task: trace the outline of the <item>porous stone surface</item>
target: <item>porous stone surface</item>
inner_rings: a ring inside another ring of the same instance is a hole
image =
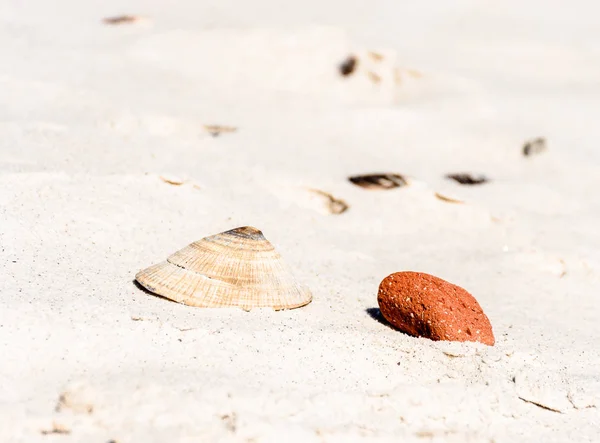
[[[464,289],[437,277],[425,273],[415,272],[397,272],[386,277],[379,286],[378,303],[383,317],[396,328],[410,335],[436,340],[459,341],[474,341],[483,343],[487,345],[494,345],[495,340],[490,322],[477,301],[471,294]]]

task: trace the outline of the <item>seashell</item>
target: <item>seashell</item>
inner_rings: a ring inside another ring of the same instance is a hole
[[[529,156],[542,153],[547,149],[546,138],[540,137],[526,142],[523,146],[522,151],[524,156]]]
[[[185,179],[178,177],[174,176],[162,175],[158,177],[164,182],[171,185],[178,186],[184,185],[183,184],[187,181]]]
[[[270,307],[276,310],[291,309],[307,305],[313,298],[308,288],[300,285],[295,279],[281,257],[259,229],[251,227],[241,227],[204,238],[171,255],[167,260],[139,272],[135,278],[142,286],[151,292],[180,303],[198,307],[238,307],[248,311],[253,308]]]
[[[450,203],[463,204],[464,202],[465,201],[456,196],[451,194],[438,192],[435,192],[434,196],[440,200]]]
[[[159,175],[159,179],[163,182],[170,185],[180,187],[178,186],[185,187],[190,186],[196,189],[201,189],[203,188],[189,179],[173,175]]]
[[[339,71],[342,76],[346,77],[350,75],[355,71],[358,61],[358,59],[353,55],[349,55],[339,66]]]
[[[478,175],[467,173],[457,173],[453,174],[446,174],[446,178],[453,180],[458,183],[464,185],[476,185],[485,183],[489,181],[484,175]]]
[[[408,180],[401,175],[393,173],[380,173],[378,174],[372,174],[348,177],[348,180],[358,186],[369,189],[387,190],[408,185]]]
[[[328,193],[317,189],[308,189],[312,194],[318,197],[323,201],[326,212],[330,214],[341,214],[348,210],[349,206],[343,199],[339,199]]]

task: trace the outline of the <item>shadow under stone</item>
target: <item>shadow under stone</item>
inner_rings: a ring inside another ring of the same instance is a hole
[[[392,329],[396,330],[383,316],[379,308],[372,307],[374,308],[367,308],[365,311],[371,318],[384,325]]]

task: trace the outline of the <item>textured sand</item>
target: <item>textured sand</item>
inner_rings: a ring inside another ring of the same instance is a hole
[[[351,2],[198,1],[109,1],[39,0],[0,4],[0,441],[15,442],[335,442],[339,441],[576,442],[600,440],[600,198],[600,126],[596,125],[600,100],[600,39],[595,2],[413,2],[371,1],[352,6]],[[135,273],[199,238],[246,224],[260,228],[313,293],[315,301],[303,308],[285,312],[194,309],[145,294],[131,283]],[[387,274],[403,270],[426,271],[463,287],[475,296],[492,322],[497,346],[433,342],[404,335],[382,323],[375,308],[378,284]],[[365,190],[346,181],[348,176],[371,172],[397,172],[411,178],[411,186],[381,192]],[[445,173],[484,173],[491,182],[469,188],[444,179]],[[305,188],[323,190],[350,205],[344,214],[329,215],[325,200]],[[525,139],[547,137],[548,151],[525,159],[520,152]],[[113,27],[102,23],[103,17],[137,13],[147,20]],[[356,72],[343,79],[335,69],[351,52],[360,57]],[[213,137],[203,125],[233,126],[238,130]],[[435,191],[465,201],[457,205],[435,197]]]

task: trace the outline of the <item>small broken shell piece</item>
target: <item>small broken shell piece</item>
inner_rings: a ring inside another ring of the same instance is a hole
[[[134,15],[123,15],[119,16],[109,17],[102,19],[105,24],[113,25],[130,24],[145,21],[147,21],[147,19],[143,17]]]
[[[464,185],[476,185],[485,183],[489,181],[484,175],[480,175],[467,173],[456,173],[452,174],[446,174],[446,178],[453,180],[458,183]]]
[[[51,428],[47,429],[43,429],[39,431],[43,435],[58,434],[62,435],[66,435],[71,434],[71,430],[68,426],[61,423],[56,422],[52,422]]]
[[[358,61],[357,57],[353,55],[350,55],[340,64],[338,68],[341,75],[345,77],[349,76],[350,75],[355,71]]]
[[[406,80],[418,79],[424,76],[417,70],[401,67],[397,65],[397,56],[394,51],[386,50],[360,50],[346,56],[348,57],[338,65],[338,70],[341,76],[346,77],[351,76],[361,78],[365,77],[371,83],[384,88],[389,87],[395,88]]]
[[[367,53],[368,55],[373,61],[380,62],[384,59],[384,56],[381,54],[377,52],[373,51],[368,51]]]
[[[443,193],[439,192],[435,192],[435,197],[439,199],[440,200],[450,203],[461,204],[466,203],[461,199],[453,195],[449,194],[445,192]]]
[[[403,175],[392,173],[379,173],[377,174],[369,174],[349,177],[348,180],[354,184],[363,188],[373,190],[387,190],[405,186],[409,184],[408,180]]]
[[[336,198],[332,195],[326,192],[316,189],[308,189],[312,194],[317,196],[324,201],[326,211],[330,214],[340,214],[344,213],[348,208],[349,210],[349,206],[345,201]]]
[[[527,141],[523,146],[522,151],[524,156],[529,156],[542,153],[547,149],[546,139],[542,137],[540,137]]]
[[[187,180],[174,176],[172,176],[162,175],[158,177],[164,182],[168,184],[176,186],[180,186],[184,184]]]
[[[183,186],[181,185],[191,186],[195,189],[202,189],[202,187],[196,183],[189,179],[185,179],[181,177],[173,175],[166,175],[164,174],[159,176],[160,180],[167,184],[174,186]]]
[[[216,137],[224,133],[232,133],[237,131],[237,128],[232,126],[212,125],[204,125],[204,128],[211,136]]]
[[[241,227],[202,239],[173,254],[165,261],[138,272],[135,278],[139,284],[149,291],[174,301],[195,307],[238,307],[248,311],[254,308],[292,309],[306,305],[313,299],[309,289],[298,283],[281,257],[259,229],[251,227]]]

